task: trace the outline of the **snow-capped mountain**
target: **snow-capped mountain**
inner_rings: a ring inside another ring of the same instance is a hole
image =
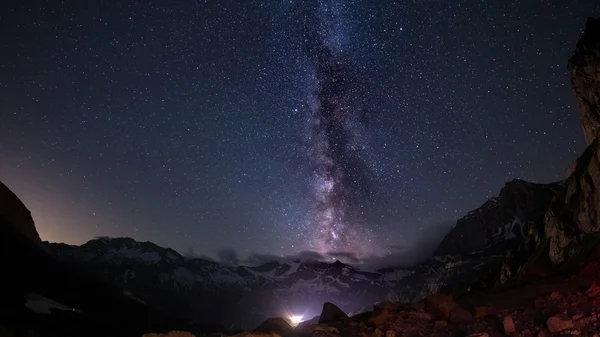
[[[106,280],[119,284],[148,304],[161,307],[201,322],[234,322],[243,326],[256,324],[266,317],[290,314],[317,315],[324,301],[335,301],[349,313],[385,298],[395,288],[402,272],[376,273],[360,271],[338,261],[334,263],[314,262],[291,262],[287,263],[273,262],[254,267],[242,266],[231,267],[203,259],[185,257],[170,249],[161,247],[149,242],[138,242],[129,238],[100,238],[79,246],[45,243],[49,250],[64,261],[77,263],[97,272]]]
[[[149,242],[138,242],[129,238],[98,238],[80,246],[46,243],[47,249],[62,260],[84,266],[101,275],[103,279],[119,285],[148,305],[155,306],[199,322],[228,322],[244,327],[251,327],[267,317],[294,315],[314,316],[318,314],[323,302],[336,302],[345,312],[355,313],[379,301],[386,300],[409,302],[439,291],[459,293],[474,287],[488,287],[506,281],[502,268],[510,257],[510,252],[527,242],[531,226],[541,222],[546,208],[560,188],[559,184],[535,184],[516,180],[507,183],[498,196],[491,199],[459,220],[427,262],[413,268],[387,268],[372,272],[366,272],[340,262],[271,262],[258,266],[229,266],[205,259],[185,257],[171,249],[161,247]]]

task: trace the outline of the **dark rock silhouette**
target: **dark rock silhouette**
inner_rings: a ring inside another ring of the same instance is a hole
[[[34,223],[31,213],[22,202],[7,186],[0,182],[0,219],[4,219],[5,223],[12,226],[32,242],[41,247],[42,247],[42,242],[36,229]]]
[[[322,312],[319,318],[319,323],[346,322],[349,320],[348,316],[339,308],[333,304],[325,301]]]

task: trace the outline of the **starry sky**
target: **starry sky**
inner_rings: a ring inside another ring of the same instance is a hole
[[[0,9],[0,177],[30,208],[42,239],[79,244],[98,236],[126,236],[167,246],[184,253],[217,257],[233,251],[241,260],[257,254],[292,255],[311,250],[322,255],[367,257],[401,252],[410,255],[443,236],[453,221],[498,193],[504,182],[516,178],[537,182],[562,180],[566,168],[585,146],[565,66],[588,16],[600,16],[600,4],[595,0],[562,1],[382,0],[259,0],[25,1],[2,2]]]

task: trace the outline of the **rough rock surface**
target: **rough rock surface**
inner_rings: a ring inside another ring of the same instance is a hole
[[[600,23],[600,19],[588,18],[584,32],[576,47],[575,53],[569,60],[568,67],[570,74],[572,87],[575,93],[577,103],[581,111],[581,122],[584,134],[588,144],[591,144],[596,138],[600,129]]]
[[[564,262],[584,251],[597,242],[598,238],[588,235],[600,232],[600,150],[597,138],[600,124],[600,19],[589,18],[584,33],[577,44],[575,53],[569,61],[568,67],[570,72],[572,86],[579,106],[581,110],[581,121],[586,139],[589,146],[570,169],[569,175],[565,181],[563,190],[552,204],[546,215],[545,234],[549,241],[549,251],[550,259],[555,263]]]
[[[42,246],[42,242],[36,230],[31,213],[22,202],[7,186],[0,182],[0,218],[13,226],[30,240],[40,246]]]
[[[443,294],[435,294],[427,297],[426,302],[426,308],[427,312],[437,318],[441,319],[448,320],[453,309],[455,308],[456,304],[453,299],[452,296]]]

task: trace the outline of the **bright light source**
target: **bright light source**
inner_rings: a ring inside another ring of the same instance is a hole
[[[293,325],[297,325],[303,321],[303,317],[302,316],[298,316],[292,315],[290,318],[291,321]]]

